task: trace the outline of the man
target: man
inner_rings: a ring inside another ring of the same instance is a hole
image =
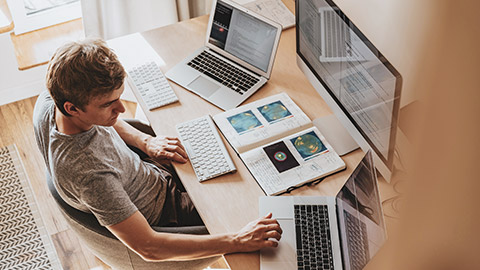
[[[202,223],[187,194],[179,191],[170,173],[160,165],[142,161],[127,145],[133,146],[141,150],[154,160],[160,162],[164,161],[187,162],[187,156],[183,147],[176,137],[153,137],[137,130],[117,117],[126,110],[119,99],[124,89],[125,71],[114,53],[101,40],[85,40],[64,45],[55,52],[48,67],[46,82],[50,95],[46,91],[39,96],[34,113],[34,124],[37,143],[46,163],[48,173],[62,198],[71,206],[80,210],[93,213],[101,224],[107,228],[126,245],[146,260],[153,261],[194,259],[236,252],[250,252],[265,247],[276,247],[282,232],[277,221],[271,218],[271,214],[250,223],[238,232],[219,235],[188,235],[159,233],[152,230],[151,225],[197,225]]]

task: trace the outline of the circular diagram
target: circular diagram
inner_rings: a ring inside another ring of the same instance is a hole
[[[309,133],[303,135],[296,138],[294,142],[294,145],[299,153],[305,158],[321,152],[326,149],[318,137]]]
[[[269,122],[273,121],[278,120],[291,115],[291,114],[285,106],[280,102],[275,102],[264,106],[259,109],[262,114]]]
[[[279,151],[274,154],[274,158],[278,161],[285,161],[287,157],[287,156],[284,152],[280,151]]]

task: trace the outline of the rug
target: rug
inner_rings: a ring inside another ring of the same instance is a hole
[[[47,232],[39,212],[33,192],[20,159],[15,145],[0,148],[0,270],[9,269],[62,269],[53,244]]]

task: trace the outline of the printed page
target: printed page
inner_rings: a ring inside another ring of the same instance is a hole
[[[282,25],[282,28],[285,29],[295,26],[295,17],[293,14],[285,5],[281,0],[258,0],[243,4],[247,8],[261,15]]]
[[[270,142],[300,131],[313,125],[307,115],[293,102],[287,94],[283,93],[265,98],[213,116],[215,122],[223,134],[237,153],[241,153]]]
[[[262,147],[256,148],[240,155],[245,164],[264,191],[269,195],[275,195],[286,191],[288,188],[298,186],[302,184],[328,175],[341,170],[345,168],[345,164],[319,131],[314,127],[308,129]]]

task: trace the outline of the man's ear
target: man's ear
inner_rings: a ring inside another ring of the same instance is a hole
[[[77,116],[79,112],[80,109],[77,107],[72,103],[68,101],[66,101],[63,106],[65,111],[72,116]]]

